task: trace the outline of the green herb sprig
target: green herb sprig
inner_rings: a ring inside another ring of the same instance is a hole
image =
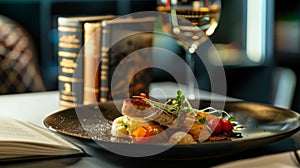
[[[128,126],[123,120],[121,123],[121,126],[124,126],[126,130],[128,127]]]
[[[208,114],[219,114],[219,118],[223,118],[223,114],[225,114],[230,122],[236,121],[236,119],[225,111],[223,110],[219,110],[212,107],[208,107],[203,109],[198,110],[193,108],[188,100],[183,94],[181,90],[178,90],[176,99],[167,101],[166,103],[162,103],[155,101],[152,100],[144,96],[132,96],[135,98],[139,98],[143,100],[150,105],[155,108],[157,108],[168,112],[169,113],[173,114],[178,115],[180,111],[182,111],[188,114],[194,115],[195,117],[198,116],[198,112],[204,112]],[[206,122],[206,118],[204,117],[197,122],[204,123]]]

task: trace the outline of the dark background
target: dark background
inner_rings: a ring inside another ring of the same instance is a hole
[[[32,37],[38,53],[38,60],[43,80],[48,90],[58,90],[57,76],[58,72],[57,51],[57,16],[110,14],[123,15],[139,11],[154,11],[156,8],[156,0],[0,0],[0,14],[8,17],[16,21],[20,24],[29,32]],[[267,61],[260,65],[254,66],[248,66],[246,65],[226,68],[227,85],[228,95],[246,100],[272,104],[273,95],[272,91],[273,81],[272,75],[275,67],[287,67],[292,69],[299,79],[300,69],[298,65],[300,61],[300,52],[291,52],[280,50],[278,44],[282,37],[277,36],[277,21],[294,22],[300,24],[300,2],[289,0],[283,1],[277,0],[273,0],[274,6],[269,6],[270,10],[274,10],[274,15],[271,15],[267,18],[275,23],[268,26],[270,30],[268,36],[270,36],[268,43],[271,47],[266,50],[268,50]],[[216,31],[210,38],[215,43],[229,43],[234,42],[239,45],[242,49],[245,49],[246,27],[246,0],[222,0],[222,13],[219,26]],[[297,84],[292,107],[293,110],[300,111],[300,93],[299,84]],[[162,73],[158,73],[155,81],[168,80],[167,74]],[[201,89],[209,90],[210,86],[204,82],[199,84]],[[196,74],[201,74],[202,70],[200,64],[196,70]],[[205,75],[199,75],[198,78],[201,82]]]

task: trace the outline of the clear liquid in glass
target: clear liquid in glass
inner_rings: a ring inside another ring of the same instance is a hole
[[[177,34],[180,33],[185,41],[180,41],[176,40],[178,44],[182,46],[186,51],[186,61],[193,73],[194,71],[195,61],[194,54],[200,44],[205,40],[202,39],[207,39],[206,37],[212,35],[215,31],[218,25],[219,20],[221,11],[221,0],[162,0],[158,0],[157,11],[169,13],[174,16],[179,17],[186,19],[192,23],[188,26],[184,24],[182,25],[176,20],[171,20],[172,24],[176,29],[173,28],[173,33]],[[195,99],[194,88],[195,90],[194,76],[190,75],[187,70],[187,81],[188,87],[187,85],[188,98]],[[196,35],[197,38],[193,38],[196,36],[189,36],[192,34],[199,32],[199,28],[205,33],[205,38]],[[193,45],[186,45],[191,44]]]

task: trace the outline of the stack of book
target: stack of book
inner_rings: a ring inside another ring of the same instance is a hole
[[[130,17],[123,18],[112,15],[104,15],[102,16],[61,17],[58,18],[58,31],[59,35],[58,52],[59,73],[58,80],[58,85],[60,93],[60,108],[63,109],[73,107],[77,105],[97,103],[115,99],[121,99],[143,92],[147,93],[151,79],[151,51],[146,49],[152,46],[154,23],[155,25],[155,18],[151,17],[136,18]]]

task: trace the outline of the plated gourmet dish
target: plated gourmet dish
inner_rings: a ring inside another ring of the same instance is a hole
[[[195,144],[207,141],[218,141],[241,137],[241,134],[234,131],[237,122],[236,119],[225,111],[212,108],[211,106],[204,109],[197,109],[193,108],[188,100],[179,89],[176,99],[171,99],[163,103],[151,98],[144,94],[140,94],[139,96],[134,96],[123,101],[122,110],[123,115],[115,119],[112,124],[111,134],[116,137],[129,138],[138,143],[161,143],[184,144]]]

